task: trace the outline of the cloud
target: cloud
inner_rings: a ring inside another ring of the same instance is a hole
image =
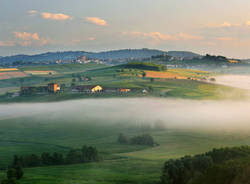
[[[170,41],[187,40],[202,40],[203,38],[202,36],[198,36],[184,33],[180,33],[175,35],[166,34],[158,32],[151,32],[147,33],[139,32],[122,32],[122,35],[126,35],[131,36],[135,38],[150,39],[157,42],[162,41]]]
[[[14,34],[17,38],[28,41],[31,40],[40,40],[38,33],[34,33],[22,32],[14,32]]]
[[[38,33],[21,32],[14,32],[15,37],[19,39],[20,40],[22,41],[18,43],[25,47],[35,44],[36,45],[42,46],[47,44],[48,43],[48,39],[40,38],[38,34]]]
[[[63,21],[67,20],[71,20],[74,18],[68,15],[60,13],[58,14],[56,14],[45,12],[41,13],[41,14],[44,19],[57,20]]]
[[[186,40],[202,40],[205,38],[203,36],[199,36],[188,34],[183,33],[179,33],[178,37],[181,39]]]
[[[83,19],[86,21],[86,22],[101,26],[107,26],[108,25],[106,21],[100,18],[96,17],[87,17]]]
[[[214,42],[207,42],[207,45],[210,46],[215,46],[218,45]]]
[[[0,47],[11,47],[15,46],[15,42],[11,41],[0,41]]]
[[[34,15],[38,14],[38,11],[34,10],[31,10],[29,11],[28,12],[29,15]]]
[[[97,38],[94,37],[89,37],[88,40],[93,41]]]
[[[224,23],[220,24],[211,24],[206,27],[215,28],[223,28],[238,27],[242,25],[240,24],[235,24],[228,22],[225,21]]]
[[[232,41],[234,39],[231,37],[219,37],[215,39],[218,39],[216,40],[223,41]]]

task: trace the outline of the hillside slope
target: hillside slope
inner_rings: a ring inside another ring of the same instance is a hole
[[[71,61],[77,59],[77,57],[85,55],[89,58],[92,58],[104,60],[112,59],[110,60],[124,59],[128,59],[135,58],[133,59],[149,58],[153,56],[161,55],[166,52],[160,50],[150,49],[126,49],[122,50],[117,50],[101,52],[95,52],[75,51],[55,52],[51,52],[34,55],[17,55],[4,57],[0,57],[0,63],[11,63],[19,61],[28,62],[43,62],[47,61],[54,62],[58,60],[67,61]],[[199,55],[191,52],[173,51],[169,52],[166,53],[169,55],[175,57],[193,58],[199,56]]]

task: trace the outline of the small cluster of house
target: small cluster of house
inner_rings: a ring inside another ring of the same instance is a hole
[[[81,85],[79,86],[75,86],[72,88],[72,92],[75,93],[102,93],[100,92],[109,93],[126,93],[131,92],[131,89],[129,88],[103,88],[102,86],[98,85]]]
[[[20,94],[22,95],[39,94],[52,93],[56,93],[60,91],[60,86],[56,83],[50,83],[46,86],[29,86],[21,87]]]
[[[128,93],[132,91],[134,89],[126,88],[105,88],[99,85],[80,85],[76,86],[73,86],[71,90],[73,94],[74,93],[85,93],[89,94],[100,93]],[[61,91],[60,86],[56,83],[51,83],[46,86],[37,86],[25,87],[21,87],[21,89],[20,94],[22,95],[41,94],[53,93],[57,93]],[[141,93],[147,93],[149,92],[145,89],[141,91],[143,92]]]

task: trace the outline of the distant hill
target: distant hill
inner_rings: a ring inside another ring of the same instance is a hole
[[[201,55],[191,52],[185,51],[170,51],[166,52],[167,55],[178,58],[192,59],[194,58],[201,57]]]
[[[17,55],[4,57],[0,57],[0,63],[6,63],[21,62],[19,61],[26,62],[37,62],[35,63],[44,62],[54,62],[58,60],[67,61],[69,61],[77,59],[77,57],[85,55],[89,58],[93,59],[110,60],[117,60],[136,59],[151,58],[149,57],[161,55],[164,53],[170,56],[176,57],[179,58],[184,58],[188,59],[196,57],[201,55],[199,55],[191,52],[177,51],[164,52],[164,51],[153,49],[149,49],[143,48],[145,49],[129,49],[117,50],[102,52],[94,52],[76,51],[54,52],[50,52],[41,54],[33,55]]]
[[[40,62],[49,61],[66,60],[72,60],[77,58],[79,56],[86,55],[90,54],[88,52],[78,51],[69,51],[65,52],[50,52],[41,54],[33,55],[17,55],[4,57],[0,58],[0,62],[5,63],[11,63],[20,61],[27,62]]]
[[[85,55],[89,58],[93,58],[105,60],[112,59],[110,60],[121,59],[128,59],[132,58],[136,59],[143,58],[147,58],[156,55],[160,55],[164,53],[164,52],[159,50],[145,49],[125,49],[123,50],[118,50],[103,52],[97,52],[99,53],[92,52],[76,51],[56,52],[50,52],[41,54],[33,55],[17,55],[5,57],[0,58],[0,62],[5,63],[11,63],[19,61],[28,62],[44,62],[49,61],[51,62],[59,60],[66,61],[73,60],[77,59],[77,57]]]
[[[92,54],[92,58],[93,57],[101,59],[127,59],[132,58],[136,59],[143,58],[148,58],[152,56],[161,55],[166,52],[160,50],[146,49],[127,49],[123,50],[117,50],[104,52],[96,53]]]

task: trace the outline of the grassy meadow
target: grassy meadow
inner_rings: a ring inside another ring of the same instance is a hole
[[[187,155],[191,155],[204,152],[216,147],[243,145],[249,144],[250,140],[248,134],[243,134],[224,132],[225,133],[211,131],[170,129],[161,127],[160,125],[152,127],[146,124],[136,124],[131,118],[131,121],[116,121],[101,119],[94,119],[86,117],[66,117],[60,113],[51,111],[46,113],[35,113],[18,117],[10,116],[5,119],[0,120],[0,165],[2,168],[8,166],[11,162],[13,155],[25,155],[33,153],[40,154],[43,152],[59,152],[64,154],[72,148],[80,149],[82,145],[91,145],[97,147],[104,161],[96,163],[78,164],[74,165],[56,166],[29,168],[24,169],[25,173],[24,178],[20,180],[20,184],[37,184],[86,183],[90,184],[94,183],[113,184],[121,183],[150,184],[158,182],[161,174],[161,170],[165,161],[171,158],[178,158]],[[146,133],[148,133],[153,136],[155,140],[159,145],[154,147],[131,145],[122,145],[117,143],[118,134],[122,132],[129,137]],[[5,177],[5,171],[1,171],[0,177]]]
[[[0,102],[34,102],[61,101],[71,99],[86,98],[127,97],[161,97],[176,98],[199,99],[237,99],[242,98],[246,95],[244,90],[237,89],[215,84],[216,83],[210,83],[209,78],[214,75],[214,73],[205,71],[186,69],[170,69],[166,71],[154,71],[126,68],[123,65],[111,67],[99,64],[65,64],[63,65],[26,66],[18,68],[18,71],[8,72],[9,73],[22,73],[26,77],[10,78],[0,80]],[[33,95],[26,97],[19,97],[11,98],[9,94],[14,93],[19,91],[21,86],[42,86],[52,82],[54,82],[65,86],[64,92],[53,95]],[[134,90],[127,94],[99,94],[95,95],[83,94],[73,94],[71,91],[71,85],[100,85],[105,88],[109,87],[120,88],[130,88]],[[92,80],[86,81],[81,79],[88,76]],[[146,94],[141,93],[145,88],[149,92]],[[142,77],[143,73],[145,73],[146,77]]]
[[[184,129],[167,128],[157,123],[153,126],[146,124],[140,124],[136,118],[124,113],[128,110],[120,101],[121,110],[111,106],[106,107],[101,115],[96,112],[104,107],[88,104],[84,106],[75,106],[71,101],[67,104],[54,103],[55,109],[47,107],[47,102],[55,102],[68,100],[78,100],[82,98],[90,99],[96,98],[112,100],[124,97],[135,99],[139,97],[146,98],[163,98],[197,100],[210,100],[245,99],[246,91],[209,82],[209,77],[214,75],[214,73],[204,71],[185,69],[170,69],[166,71],[153,71],[125,68],[121,66],[107,66],[96,64],[70,64],[68,65],[30,66],[22,67],[17,70],[1,72],[22,72],[26,77],[12,77],[0,80],[0,100],[2,106],[6,105],[6,112],[0,112],[0,170],[0,180],[4,178],[6,174],[5,168],[11,164],[14,155],[40,154],[44,152],[58,152],[65,155],[70,149],[80,149],[83,145],[96,146],[103,160],[97,163],[92,163],[69,165],[29,168],[24,168],[25,176],[20,180],[21,184],[136,184],[156,184],[160,179],[163,163],[167,160],[173,158],[179,158],[185,155],[192,155],[205,152],[214,148],[229,146],[249,145],[250,139],[248,134],[223,131],[208,131],[196,129]],[[51,95],[41,95],[23,96],[12,98],[5,93],[18,92],[21,86],[37,86],[46,85],[51,82],[66,85],[64,92]],[[75,94],[71,92],[71,84],[78,85],[102,85],[103,87],[132,88],[133,92],[122,94]],[[133,145],[121,145],[116,141],[120,132],[130,137],[146,133],[152,135],[154,139],[159,145],[154,147]],[[35,108],[30,108],[28,112],[26,108],[35,103],[24,103],[25,114],[21,108],[17,111],[8,109],[11,101],[13,106],[21,102],[43,102]],[[90,82],[79,80],[79,76],[91,78]],[[90,110],[89,114],[82,114],[80,110]],[[127,117],[127,119],[119,118],[120,113]],[[107,112],[117,112],[117,115],[111,115]],[[147,90],[146,94],[142,93],[143,88]],[[142,77],[144,72],[146,76]]]

